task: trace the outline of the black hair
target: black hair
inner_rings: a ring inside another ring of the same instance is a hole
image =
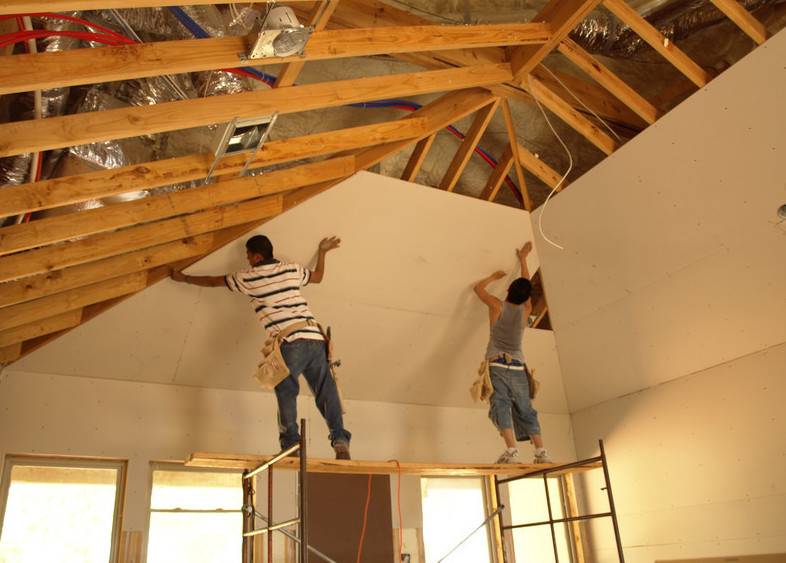
[[[516,305],[522,304],[530,298],[532,290],[531,282],[527,279],[522,277],[514,280],[509,286],[506,300]]]
[[[255,235],[247,240],[246,245],[247,250],[253,253],[260,254],[265,261],[273,258],[273,246],[269,239],[263,235]]]

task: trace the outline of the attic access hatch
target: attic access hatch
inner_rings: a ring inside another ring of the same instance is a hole
[[[271,115],[241,120],[237,117],[214,137],[213,150],[215,157],[213,164],[204,181],[209,182],[212,175],[215,170],[220,159],[226,155],[240,154],[250,152],[249,156],[239,175],[244,176],[248,170],[253,159],[268,137],[278,117],[278,111]]]

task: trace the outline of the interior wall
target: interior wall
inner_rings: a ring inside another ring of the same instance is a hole
[[[647,562],[660,559],[786,553],[786,487],[783,482],[786,466],[783,365],[786,358],[786,259],[786,222],[775,213],[786,201],[783,161],[786,156],[786,114],[783,110],[783,93],[786,89],[786,33],[781,32],[698,92],[558,196],[537,214],[536,229],[565,248],[561,251],[538,235],[538,244],[579,458],[595,453],[599,437],[605,441],[626,561]]]
[[[151,460],[182,461],[194,451],[270,455],[278,452],[275,398],[271,392],[227,390],[23,372],[6,369],[0,376],[0,455],[11,453],[129,458],[128,486],[123,529],[147,533]],[[495,460],[504,445],[487,418],[484,408],[446,408],[347,400],[346,426],[353,434],[351,453],[354,460],[394,460],[427,463],[487,463]],[[327,438],[328,429],[309,396],[299,399],[299,415],[307,420],[308,448],[311,457],[332,459],[333,453]],[[569,416],[544,413],[540,420],[547,431],[552,454],[559,459],[575,459]],[[405,476],[400,490],[403,528],[421,528],[419,479]],[[275,484],[281,487],[283,502],[276,505],[275,514],[283,519],[295,516],[296,504],[288,495],[295,482],[296,472],[279,472]],[[393,526],[398,529],[398,483],[395,475],[391,479],[391,503],[394,511]]]

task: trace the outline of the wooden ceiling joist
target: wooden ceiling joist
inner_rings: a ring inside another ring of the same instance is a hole
[[[532,45],[508,48],[512,69],[516,80],[520,80],[534,69],[547,55],[551,53],[566,36],[599,4],[601,0],[550,0],[534,18],[532,22],[540,22],[547,23],[552,29],[552,38],[548,41],[538,45]]]
[[[122,194],[132,190],[148,190],[180,183],[202,180],[206,177],[214,160],[212,152],[100,171],[55,178],[34,183],[6,187],[0,190],[0,216],[12,216]],[[252,160],[251,169],[331,154],[377,144],[416,138],[426,133],[428,123],[426,118],[409,115],[405,119],[267,142]],[[214,172],[215,176],[234,174],[242,170],[248,159],[246,154],[225,156],[219,161]]]
[[[148,106],[113,109],[50,118],[0,124],[0,157],[68,147],[89,143],[159,133],[232,121],[236,117],[242,119],[271,115],[278,111],[279,115],[328,108],[378,99],[383,91],[387,97],[404,97],[473,87],[509,81],[511,77],[509,65],[495,64],[467,68],[420,72],[388,76],[356,79],[241,93],[230,96],[219,96],[171,102]]]
[[[649,124],[653,123],[662,115],[655,107],[578,45],[578,44],[566,37],[559,45],[559,51],[586,73],[604,87]]]
[[[132,274],[98,282],[90,285],[81,287],[55,295],[34,300],[5,308],[4,313],[0,318],[0,331],[4,331],[82,307],[141,290],[146,287],[147,272],[137,272]]]
[[[602,131],[591,121],[577,111],[551,90],[537,77],[531,74],[527,79],[527,86],[531,89],[531,93],[537,97],[538,101],[572,127],[606,154],[610,154],[619,147],[619,143]]]
[[[15,280],[25,276],[49,272],[163,243],[244,223],[280,214],[282,210],[282,200],[280,194],[242,202],[234,205],[216,208],[189,215],[163,220],[71,242],[65,244],[46,247],[3,257],[4,267],[0,273],[0,282]]]
[[[197,257],[201,257],[213,249],[214,233],[206,233],[143,249],[64,269],[28,277],[18,280],[0,284],[0,308],[58,293],[93,283],[97,280],[117,277]]]
[[[0,15],[48,12],[61,12],[85,10],[104,10],[114,8],[166,7],[176,5],[212,5],[216,4],[215,0],[188,0],[188,4],[180,4],[165,0],[4,0],[0,5]],[[287,0],[288,3],[310,2],[314,0]]]
[[[519,144],[518,147],[518,154],[523,166],[530,172],[537,177],[547,185],[552,188],[557,188],[557,191],[561,191],[567,184],[567,182],[560,183],[563,175],[554,170],[540,159],[538,156]]]
[[[446,191],[452,191],[479,142],[481,137],[488,126],[499,104],[499,98],[496,98],[492,103],[479,110],[476,114],[472,123],[447,169],[440,183],[439,188]]]
[[[63,215],[42,218],[29,223],[16,224],[0,228],[0,254],[9,254],[33,248],[116,230],[131,226],[230,204],[287,191],[305,184],[311,184],[331,179],[346,178],[354,172],[354,157],[345,157],[273,171],[262,175],[237,178],[224,182],[186,189]]]
[[[509,143],[479,196],[493,201],[511,168],[515,167],[525,209],[533,209],[525,183],[525,170],[552,188],[564,189],[564,178],[518,140],[508,100],[534,105],[540,103],[607,155],[621,145],[601,128],[601,121],[622,137],[631,138],[661,117],[658,104],[648,101],[567,36],[601,2],[691,81],[689,87],[705,85],[711,77],[622,0],[549,0],[532,23],[481,25],[439,25],[379,0],[289,0],[298,17],[315,27],[303,55],[242,62],[254,37],[219,37],[53,52],[0,56],[0,95],[173,74],[233,68],[243,64],[281,66],[275,88],[49,118],[0,124],[0,157],[208,126],[278,112],[281,116],[375,100],[439,94],[438,98],[402,119],[286,139],[268,140],[253,159],[252,170],[297,161],[299,165],[245,178],[235,176],[246,165],[246,154],[227,155],[215,162],[214,183],[200,187],[185,187],[204,179],[216,159],[210,152],[101,171],[83,173],[0,189],[0,218],[59,208],[50,218],[42,214],[25,224],[0,227],[0,365],[18,359],[168,276],[172,269],[182,269],[361,170],[369,168],[405,150],[412,150],[401,177],[413,181],[441,129],[475,113],[472,124],[441,184],[452,190],[496,107],[501,104]],[[347,79],[293,86],[304,64],[333,59],[384,54],[423,67],[423,72]],[[9,0],[0,5],[0,14],[170,6],[163,0]],[[736,0],[711,0],[759,45],[770,35]],[[167,193],[80,212],[67,206],[162,187]],[[558,51],[588,75],[589,79],[550,68],[543,58]],[[545,298],[537,303],[538,315],[546,314]],[[213,0],[196,0],[188,5],[211,5]]]
[[[350,29],[358,27],[370,28],[376,26],[420,26],[430,24],[430,21],[411,14],[387,4],[383,4],[375,0],[360,2],[352,0],[342,0],[338,9],[329,23]],[[601,118],[630,127],[638,132],[646,127],[646,123],[605,89],[583,79],[553,70],[554,74],[583,100]],[[395,57],[429,69],[443,69],[457,67],[469,67],[482,63],[494,64],[509,60],[504,48],[487,47],[489,48],[457,49],[426,52],[394,53]],[[534,101],[526,91],[511,83],[486,86],[490,91],[504,98],[514,99],[534,106]],[[551,88],[562,96],[568,104],[574,104],[575,100],[559,89]],[[548,85],[556,81],[552,77],[540,76]]]
[[[603,0],[603,5],[617,17],[634,31],[656,51],[699,87],[705,86],[710,80],[711,76],[639,14],[623,0]]]
[[[479,198],[488,201],[493,201],[497,194],[508,172],[513,164],[513,150],[509,144],[505,151],[498,161],[490,177],[480,195]]]
[[[82,309],[74,309],[62,313],[48,316],[47,318],[38,320],[0,332],[0,348],[5,348],[11,346],[18,345],[25,341],[78,326],[81,322],[82,314]],[[17,349],[21,352],[21,346]]]
[[[740,3],[735,0],[711,0],[714,5],[720,10],[741,29],[758,44],[764,43],[770,36],[770,34],[764,25],[752,16]]]
[[[432,26],[317,31],[311,36],[304,56],[278,57],[241,61],[237,54],[249,51],[254,38],[247,36],[228,36],[212,38],[182,40],[23,54],[0,58],[0,75],[5,78],[0,84],[0,94],[5,94],[191,72],[228,69],[249,64],[255,66],[289,63],[296,65],[279,76],[276,87],[292,86],[296,75],[289,77],[295,68],[311,61],[441,49],[455,49],[541,42],[550,36],[547,26],[539,24],[502,24],[469,26]]]
[[[411,182],[414,182],[416,177],[431,146],[436,138],[436,133],[435,133],[418,141],[409,159],[400,179]]]
[[[532,202],[529,196],[526,184],[521,161],[518,150],[513,150],[514,147],[518,147],[518,141],[515,129],[513,117],[507,99],[503,98],[501,104],[509,140],[509,148],[511,148],[513,163],[518,181],[519,191],[521,195],[524,208],[528,211],[532,210]]]

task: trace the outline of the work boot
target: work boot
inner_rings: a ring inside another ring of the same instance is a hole
[[[337,440],[332,444],[336,455],[335,459],[340,460],[350,460],[349,443],[343,440]]]

